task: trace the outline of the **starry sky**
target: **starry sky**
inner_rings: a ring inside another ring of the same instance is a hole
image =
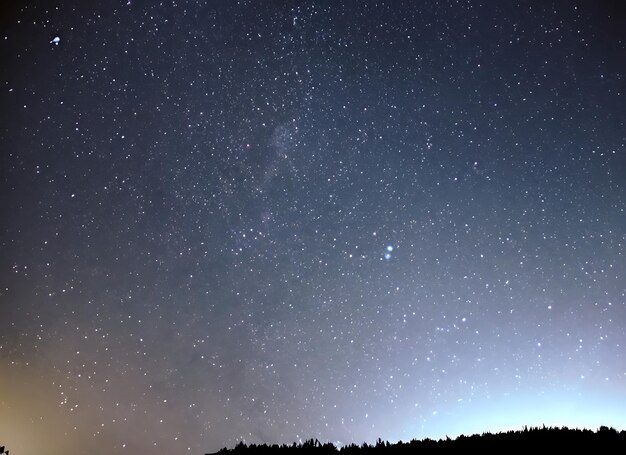
[[[286,443],[313,438],[340,444],[444,436],[545,424],[595,428],[601,424],[626,429],[626,51],[625,10],[619,1],[234,1],[54,1],[1,3],[0,16],[0,439],[14,454],[43,453],[204,453],[237,443]]]

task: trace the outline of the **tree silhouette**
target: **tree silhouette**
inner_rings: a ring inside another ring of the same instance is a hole
[[[224,455],[232,453],[247,455],[253,455],[271,452],[279,455],[304,454],[327,455],[335,454],[356,455],[376,455],[381,454],[390,455],[443,453],[510,452],[541,452],[557,448],[560,453],[588,451],[607,453],[626,453],[626,432],[603,426],[596,432],[584,429],[570,429],[566,427],[548,427],[544,426],[531,428],[526,426],[520,431],[510,431],[493,434],[489,433],[468,436],[462,435],[454,439],[448,437],[436,441],[428,438],[421,440],[414,439],[409,442],[400,441],[393,444],[378,438],[373,446],[365,443],[360,446],[354,443],[338,448],[331,443],[322,443],[316,439],[308,439],[304,443],[288,445],[247,445],[240,441],[233,449],[222,448],[218,453]]]

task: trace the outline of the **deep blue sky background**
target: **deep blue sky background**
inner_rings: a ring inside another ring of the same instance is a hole
[[[626,428],[626,242],[625,13],[619,1],[579,2],[413,2],[125,1],[2,4],[0,47],[0,438],[14,453],[60,452],[201,453],[245,442],[290,442],[313,437],[338,443],[435,437],[542,424]]]

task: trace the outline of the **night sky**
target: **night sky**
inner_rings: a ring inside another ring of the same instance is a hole
[[[620,2],[474,1],[145,1],[3,2],[0,13],[0,440],[14,453],[204,453],[237,443],[289,443],[310,438],[341,444],[455,435],[542,425],[626,428],[626,14]]]

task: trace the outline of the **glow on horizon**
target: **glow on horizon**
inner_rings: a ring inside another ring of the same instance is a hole
[[[626,429],[626,397],[616,401],[615,395],[601,392],[577,393],[556,390],[551,392],[541,393],[502,394],[497,397],[472,401],[460,401],[440,411],[433,411],[433,415],[420,423],[406,425],[398,436],[397,440],[454,438],[462,434],[466,435],[479,434],[486,432],[495,433],[534,427],[563,427],[596,430],[601,426],[613,427],[619,430]]]

